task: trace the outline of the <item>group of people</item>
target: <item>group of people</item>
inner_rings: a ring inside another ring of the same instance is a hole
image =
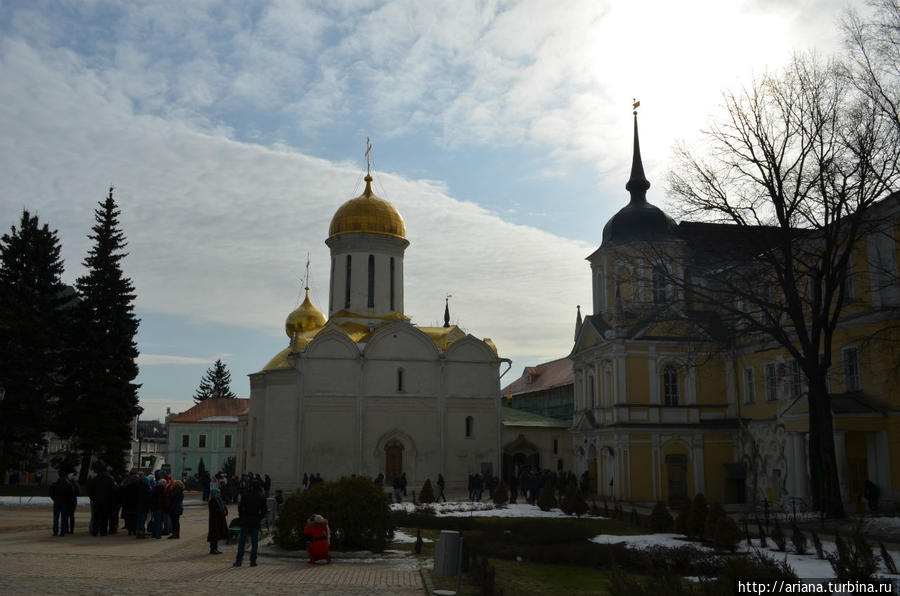
[[[303,487],[305,489],[310,488],[318,484],[322,484],[324,481],[319,472],[311,474],[304,473],[302,481]]]
[[[237,504],[241,495],[248,491],[252,482],[256,482],[262,487],[265,497],[269,497],[271,486],[271,479],[267,473],[262,476],[258,473],[246,473],[240,476],[230,475],[220,471],[212,477],[208,472],[204,471],[200,477],[202,492],[202,498],[204,502],[209,501],[212,488],[219,488],[221,497],[227,504]]]
[[[571,471],[567,473],[561,472],[557,473],[546,469],[542,471],[532,465],[513,472],[510,476],[508,488],[509,492],[510,503],[516,503],[520,493],[528,504],[532,505],[536,503],[541,491],[548,483],[553,486],[558,499],[564,495],[569,484],[576,482],[576,477]],[[586,470],[582,475],[578,484],[583,494],[587,496],[590,486],[590,476]]]

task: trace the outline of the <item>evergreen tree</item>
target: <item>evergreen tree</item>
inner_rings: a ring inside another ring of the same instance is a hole
[[[231,376],[225,364],[218,358],[213,367],[209,368],[202,379],[198,389],[193,398],[196,403],[200,403],[205,400],[211,398],[237,398],[230,388]]]
[[[22,215],[19,227],[11,226],[10,232],[0,237],[0,474],[9,469],[35,469],[37,453],[43,444],[42,433],[49,430],[48,401],[57,393],[61,378],[60,354],[63,347],[60,340],[60,329],[63,323],[64,307],[72,295],[61,282],[63,269],[57,232],[39,224],[37,216],[32,216],[26,209]]]
[[[133,382],[139,372],[136,362],[138,351],[134,339],[140,321],[135,317],[133,303],[135,297],[133,283],[122,274],[121,262],[127,254],[124,250],[126,242],[118,220],[120,212],[113,198],[113,187],[108,196],[95,211],[95,224],[89,237],[94,243],[83,263],[88,272],[75,283],[81,298],[77,313],[77,334],[80,340],[77,356],[77,381],[70,384],[71,391],[64,399],[65,419],[74,444],[82,453],[81,480],[85,482],[91,457],[96,455],[119,472],[125,467],[125,454],[130,449],[132,420],[140,413],[137,391],[139,386]]]

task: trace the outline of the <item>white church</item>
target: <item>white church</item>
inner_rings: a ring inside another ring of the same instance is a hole
[[[344,203],[334,214],[326,242],[331,254],[331,265],[328,318],[310,302],[308,288],[305,300],[284,322],[289,344],[259,372],[251,375],[250,407],[240,422],[238,470],[270,474],[275,488],[290,489],[300,487],[303,475],[319,473],[326,481],[352,475],[375,477],[381,472],[388,487],[393,478],[405,473],[411,490],[443,473],[449,491],[465,488],[469,473],[500,474],[500,364],[504,361],[489,338],[479,339],[450,324],[446,310],[444,327],[415,326],[404,312],[404,255],[408,244],[405,223],[394,205],[374,195],[368,173],[363,194]]]

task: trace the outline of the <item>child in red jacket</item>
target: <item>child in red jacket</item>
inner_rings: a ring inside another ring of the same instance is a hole
[[[306,547],[309,557],[309,563],[314,565],[317,560],[324,559],[328,565],[331,561],[329,552],[330,542],[330,534],[327,520],[320,515],[316,514],[308,519],[304,530],[304,534],[307,539]]]

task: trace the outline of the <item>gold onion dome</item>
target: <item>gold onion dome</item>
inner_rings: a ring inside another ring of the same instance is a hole
[[[399,212],[391,203],[376,196],[372,191],[371,186],[372,178],[369,174],[365,177],[366,185],[363,194],[344,203],[336,212],[332,219],[329,230],[329,237],[346,233],[370,233],[381,234],[404,238],[406,233],[405,224]]]
[[[324,327],[326,323],[326,318],[324,314],[311,303],[308,293],[308,288],[306,288],[306,297],[302,304],[287,316],[285,323],[285,330],[288,337],[293,338],[294,334],[308,331]]]

